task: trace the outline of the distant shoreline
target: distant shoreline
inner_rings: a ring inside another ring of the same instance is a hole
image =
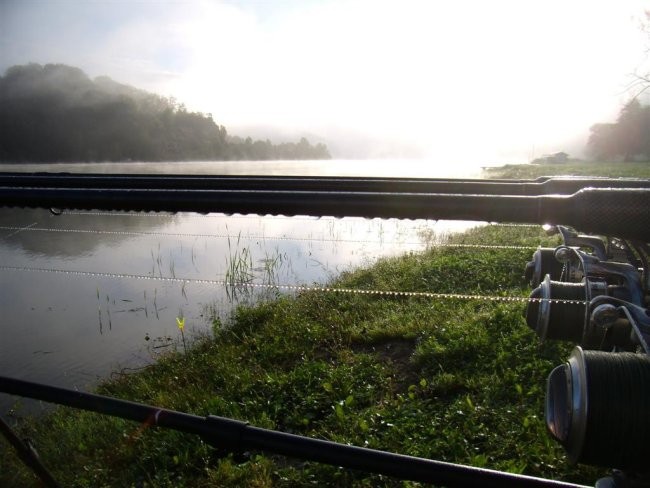
[[[446,164],[429,160],[415,159],[359,159],[240,161],[191,161],[153,163],[149,162],[59,163],[28,163],[12,164],[0,163],[0,171],[11,172],[74,172],[114,174],[121,173],[163,174],[232,175],[340,177],[425,178],[481,178],[485,176],[479,164]]]

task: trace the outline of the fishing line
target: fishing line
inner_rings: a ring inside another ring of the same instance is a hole
[[[321,216],[323,217],[270,215],[229,215],[220,213],[208,214],[188,213],[180,212],[176,213],[164,212],[123,212],[115,211],[111,212],[101,211],[73,211],[63,210],[60,215],[97,216],[108,216],[113,217],[117,216],[140,217],[172,217],[181,215],[185,218],[197,218],[201,219],[208,218],[246,219],[258,219],[266,217],[308,221],[325,221],[330,220],[339,221],[343,218]],[[543,226],[537,224],[509,223],[475,221],[470,221],[497,227],[539,228]],[[438,222],[442,220],[430,219],[389,219],[392,220],[418,220],[434,222]],[[362,217],[346,217],[346,219],[356,219],[369,220]],[[388,219],[378,219],[381,220],[390,220]],[[453,222],[453,219],[448,222]]]
[[[0,265],[0,271],[13,271],[60,274],[71,276],[75,276],[116,279],[133,279],[165,282],[169,283],[211,285],[233,288],[241,288],[275,290],[282,290],[299,293],[307,292],[396,297],[438,299],[475,300],[495,302],[526,303],[532,302],[537,303],[546,302],[558,304],[568,304],[585,305],[584,300],[506,296],[451,293],[366,289],[343,288],[313,285],[298,285],[240,282],[230,282],[226,280],[218,280],[153,276],[122,273],[116,273],[59,269],[10,266]]]
[[[115,211],[111,212],[105,211],[66,211],[61,211],[61,215],[90,216],[115,217],[154,217],[165,218],[181,216],[184,218],[201,219],[212,219],[216,218],[232,220],[235,219],[242,220],[255,220],[266,217],[278,219],[290,219],[296,221],[325,221],[329,220],[338,221],[342,218],[322,216],[324,217],[310,216],[293,216],[275,215],[269,214],[265,215],[255,214],[248,215],[232,214],[231,215],[217,212],[208,214],[204,214],[189,212],[125,212]],[[347,219],[365,219],[362,217],[347,217]],[[421,221],[426,219],[417,219]],[[412,219],[403,219],[406,220],[414,220]]]
[[[23,231],[62,233],[72,233],[106,235],[131,236],[175,237],[198,238],[238,239],[255,240],[278,240],[310,242],[322,242],[372,244],[403,245],[422,245],[431,248],[464,248],[506,250],[536,250],[538,247],[528,246],[461,244],[438,244],[428,245],[422,242],[413,242],[345,239],[313,238],[304,238],[280,236],[262,236],[254,235],[248,236],[240,235],[218,234],[184,233],[154,232],[128,231],[115,231],[88,229],[69,229],[32,227],[38,223],[34,223],[29,226],[22,227],[10,226],[0,226],[0,230],[15,231],[5,236],[9,237]]]
[[[38,224],[38,222],[33,222],[33,223],[26,226],[20,227],[0,227],[0,229],[5,230],[10,230],[14,232],[12,232],[4,236],[2,236],[6,238],[17,234],[23,231],[28,230],[32,228]]]
[[[510,223],[506,223],[488,222],[488,225],[498,227],[508,227],[529,228],[538,228],[543,226],[539,224],[526,224]]]
[[[69,211],[65,210],[60,215],[94,216],[108,216],[113,217],[117,216],[122,217],[157,217],[161,218],[166,217],[173,217],[178,215],[174,213],[160,212],[111,212],[89,211]],[[188,217],[215,217],[217,216],[209,215],[189,214]]]

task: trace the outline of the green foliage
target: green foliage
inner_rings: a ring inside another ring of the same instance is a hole
[[[255,141],[229,136],[225,127],[215,124],[211,114],[190,112],[173,98],[166,98],[117,83],[106,77],[91,79],[79,69],[63,65],[30,65],[10,67],[0,81],[0,162],[115,161],[255,160],[276,159],[327,159],[331,156],[323,144],[311,145],[304,137],[297,143],[272,144],[268,141]]]
[[[215,328],[215,338],[195,344],[186,355],[169,355],[145,371],[101,384],[100,393],[201,415],[214,414],[245,420],[257,426],[411,455],[591,484],[601,474],[595,470],[568,466],[560,447],[547,436],[542,418],[544,382],[551,369],[567,357],[569,345],[541,345],[525,324],[522,304],[476,300],[451,300],[400,296],[305,292],[296,297],[286,297],[237,310],[230,323]],[[257,453],[226,454],[209,447],[197,437],[69,409],[59,409],[51,415],[22,423],[23,434],[33,440],[45,462],[65,486],[319,486],[415,486],[392,478]],[[515,249],[496,250],[434,247],[426,252],[382,260],[376,266],[346,274],[334,283],[335,287],[382,290],[414,290],[523,296],[530,292],[521,280],[524,264],[532,252]],[[555,242],[538,228],[485,226],[452,238],[451,243],[549,245]],[[10,448],[5,447],[0,459],[0,486],[31,486],[34,478],[23,468]]]

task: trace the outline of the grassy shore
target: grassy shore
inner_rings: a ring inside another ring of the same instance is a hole
[[[538,227],[486,226],[449,238],[448,246],[380,261],[373,266],[340,276],[330,287],[362,290],[468,294],[494,298],[476,299],[372,293],[310,292],[238,309],[229,324],[214,323],[214,337],[195,343],[186,355],[170,354],[142,372],[101,384],[98,393],[201,415],[214,414],[247,421],[257,426],[411,455],[519,473],[592,484],[604,472],[568,465],[561,448],[547,436],[542,418],[545,380],[552,367],[564,361],[572,346],[565,344],[540,344],[523,319],[524,303],[495,299],[499,297],[527,297],[530,291],[522,278],[525,263],[538,245],[557,245],[557,237],[549,237]],[[70,409],[60,409],[43,418],[21,423],[21,435],[31,438],[45,463],[64,486],[88,487],[109,486],[195,487],[210,486],[415,486],[395,479],[256,452],[229,454],[212,449],[197,437],[163,429],[147,428],[132,422]],[[33,476],[20,462],[3,438],[0,443],[0,486],[38,486]],[[511,174],[509,167],[492,176],[533,177],[534,173]],[[476,248],[476,244],[523,246],[500,249]],[[549,174],[548,168],[525,165],[532,171]]]
[[[228,328],[215,323],[215,338],[196,344],[187,355],[170,355],[141,373],[126,376],[99,386],[100,393],[201,415],[214,414],[248,421],[253,425],[406,454],[559,479],[593,482],[597,475],[592,470],[569,467],[560,448],[548,438],[542,421],[544,380],[551,369],[565,359],[570,346],[553,344],[541,346],[523,321],[523,304],[492,300],[405,297],[396,295],[309,292],[238,310]],[[197,437],[155,428],[144,429],[132,422],[62,408],[43,419],[23,424],[23,434],[33,440],[46,464],[66,486],[299,486],[308,484],[346,486],[403,486],[402,481],[256,453],[234,456],[214,451]],[[535,246],[556,244],[556,238],[546,236],[539,228],[487,226],[450,239],[453,244],[501,244],[532,247],[528,249],[480,249],[469,247],[444,247],[381,261],[373,267],[341,276],[332,286],[360,290],[394,290],[524,297],[529,293],[521,278],[524,265]],[[8,448],[0,458],[0,486],[29,486],[33,478]]]
[[[485,177],[490,178],[499,178],[522,179],[535,178],[539,176],[560,175],[589,176],[616,177],[641,178],[650,178],[650,162],[634,163],[590,162],[571,162],[564,164],[513,164],[497,167],[484,169]]]

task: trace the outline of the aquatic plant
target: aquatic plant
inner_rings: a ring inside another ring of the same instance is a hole
[[[185,317],[182,316],[182,313],[180,316],[176,318],[176,322],[179,329],[180,330],[185,354],[187,354],[187,347],[184,335],[185,321]]]
[[[252,255],[249,247],[240,247],[241,232],[239,232],[234,247],[229,236],[227,239],[228,247],[228,254],[226,257],[226,270],[225,274],[226,292],[229,300],[235,301],[238,293],[244,292],[246,294],[250,295],[250,287],[246,286],[252,283],[254,277]]]

